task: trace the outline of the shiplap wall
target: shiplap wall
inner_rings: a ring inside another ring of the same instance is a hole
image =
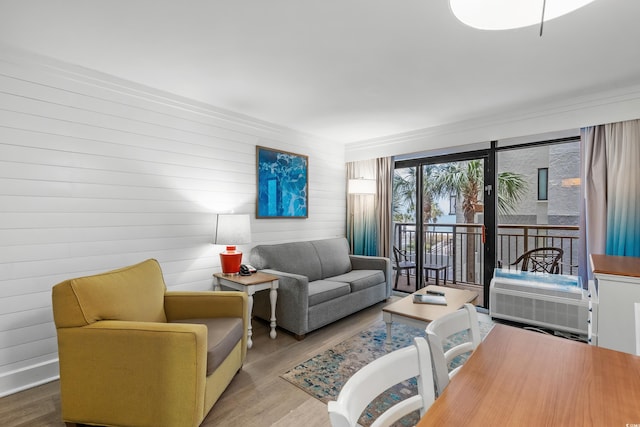
[[[56,335],[51,311],[51,287],[62,280],[125,266],[151,257],[159,259],[168,288],[175,290],[211,290],[213,273],[219,270],[218,253],[222,248],[211,244],[215,213],[252,213],[252,244],[345,236],[345,169],[344,146],[159,92],[94,72],[21,52],[0,50],[0,396],[54,379],[58,375]],[[309,219],[255,220],[255,145],[271,147],[309,156]]]

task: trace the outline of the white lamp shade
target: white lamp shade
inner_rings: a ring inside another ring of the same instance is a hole
[[[250,216],[247,214],[218,214],[217,218],[214,236],[214,244],[223,245],[237,245],[250,243],[251,239]]]
[[[356,179],[348,179],[348,194],[376,194],[376,179],[370,179],[358,178]]]

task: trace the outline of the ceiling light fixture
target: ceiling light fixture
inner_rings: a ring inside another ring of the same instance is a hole
[[[471,27],[484,30],[502,30],[518,28],[540,24],[540,35],[542,35],[542,26],[545,22],[572,12],[594,1],[595,0],[522,0],[518,1],[512,0],[449,0],[450,8],[458,20]]]

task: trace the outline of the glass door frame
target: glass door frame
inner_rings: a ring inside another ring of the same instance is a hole
[[[416,206],[423,207],[423,190],[424,166],[481,159],[484,165],[484,183],[483,196],[484,200],[483,225],[483,249],[484,255],[483,266],[483,306],[487,309],[489,301],[489,288],[496,262],[497,229],[496,200],[496,141],[492,141],[490,149],[486,149],[450,154],[395,161],[394,169],[416,167]],[[416,209],[416,247],[422,248],[424,244],[423,215],[423,208]],[[424,283],[423,255],[416,257],[416,283]]]

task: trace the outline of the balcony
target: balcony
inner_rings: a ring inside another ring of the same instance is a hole
[[[447,284],[477,290],[481,294],[484,279],[482,267],[484,263],[483,238],[483,224],[459,224],[430,224],[424,227],[424,264],[445,265],[447,272]],[[564,250],[560,274],[576,275],[578,271],[578,248],[579,226],[500,224],[498,228],[498,235],[496,253],[498,259],[506,269],[519,255],[528,250],[541,247],[558,247]],[[405,251],[411,261],[416,261],[416,227],[414,223],[395,223],[393,246]],[[407,277],[405,272],[399,277],[397,290],[411,292],[416,290],[415,270]],[[425,277],[426,284],[435,284],[435,277]]]

